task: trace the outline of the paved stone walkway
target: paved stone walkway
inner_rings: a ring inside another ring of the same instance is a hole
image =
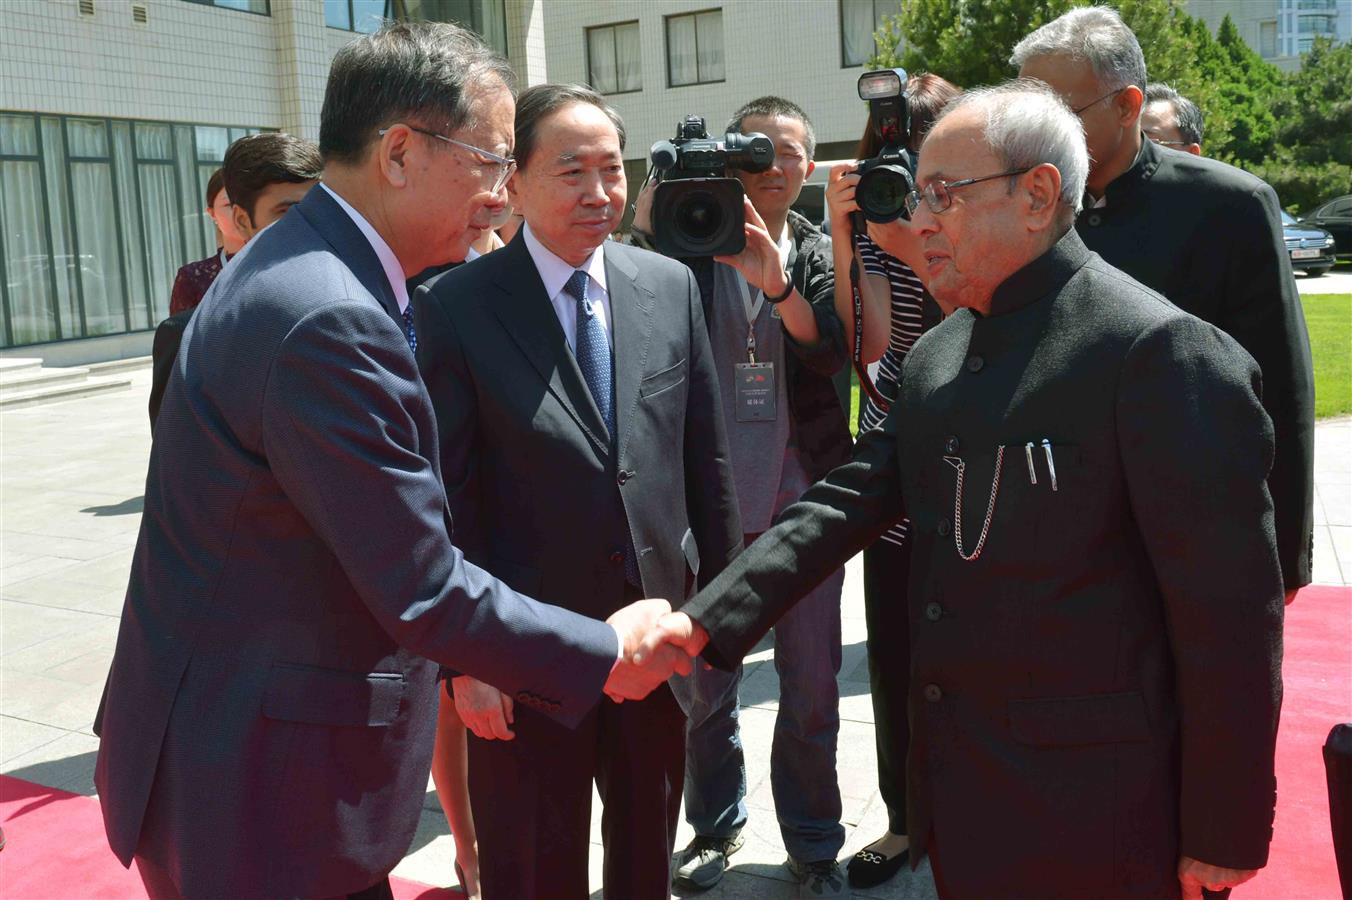
[[[96,741],[90,728],[112,652],[141,511],[149,433],[146,411],[150,371],[135,372],[130,392],[0,413],[0,773],[92,796]],[[777,698],[776,678],[767,644],[749,658],[742,700],[751,812],[746,847],[734,857],[734,869],[720,886],[704,895],[713,898],[778,898],[792,896],[768,778],[769,749]],[[883,832],[887,819],[876,789],[874,739],[866,670],[860,569],[857,560],[849,566],[844,605],[844,662],[840,678],[843,714],[838,764],[848,836],[842,860]],[[1352,418],[1320,424],[1317,441],[1316,582],[1352,584]],[[397,875],[440,886],[453,883],[453,846],[429,783],[421,827]],[[884,887],[855,895],[873,898],[931,898],[935,890],[926,865],[914,873],[905,872]],[[592,884],[600,894],[599,801],[593,806]],[[691,834],[684,825],[678,840],[683,846]]]

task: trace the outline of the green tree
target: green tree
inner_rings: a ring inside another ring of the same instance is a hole
[[[1303,59],[1301,69],[1290,78],[1288,91],[1283,92],[1271,110],[1278,123],[1277,142],[1280,148],[1289,150],[1293,159],[1299,162],[1316,164],[1331,163],[1352,166],[1352,44],[1335,48],[1328,38],[1320,37]]]

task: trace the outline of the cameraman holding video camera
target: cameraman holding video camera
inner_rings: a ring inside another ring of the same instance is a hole
[[[748,543],[815,481],[851,456],[851,434],[831,378],[846,362],[845,337],[834,306],[834,277],[830,239],[791,208],[812,168],[815,137],[809,118],[796,104],[768,96],[742,106],[727,126],[729,147],[747,144],[736,133],[762,133],[773,145],[774,161],[758,159],[753,146],[747,154],[723,154],[733,165],[762,169],[732,168],[744,191],[744,249],[728,255],[682,255],[699,283],[720,381],[736,491]],[[804,897],[843,896],[848,890],[836,858],[844,842],[836,761],[840,703],[836,679],[841,663],[841,568],[775,625],[775,665],[780,677],[780,698],[771,759],[772,789],[790,868]],[[675,883],[686,889],[706,889],[721,880],[729,856],[743,845],[740,833],[747,820],[745,766],[738,728],[738,689],[741,673],[698,668],[694,674],[670,683],[688,717],[685,812],[697,836],[675,859]],[[656,217],[651,184],[640,193],[632,232],[634,243],[679,256],[697,248],[698,242],[674,243],[673,232],[695,238],[700,223],[711,223],[709,234],[736,220],[722,185],[697,187],[668,177],[659,187]],[[699,143],[681,140],[677,140],[677,171],[698,165]]]

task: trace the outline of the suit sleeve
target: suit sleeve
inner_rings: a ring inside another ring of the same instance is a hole
[[[800,263],[802,276],[795,280],[795,286],[811,306],[819,334],[818,341],[810,347],[799,343],[784,330],[785,345],[810,369],[822,375],[833,376],[847,363],[848,356],[843,325],[835,308],[835,277],[830,238],[824,235],[807,258]]]
[[[153,432],[165,391],[181,342],[183,331],[186,326],[186,320],[182,321],[176,316],[171,316],[158,325],[154,333],[152,349],[152,378],[148,407],[151,426]]]
[[[731,670],[781,616],[827,576],[876,539],[903,515],[897,448],[897,405],[880,427],[864,435],[856,445],[852,460],[836,469],[806,491],[801,499],[786,509],[775,525],[738,556],[716,579],[682,609],[706,629],[711,639],[703,655],[711,664]]]
[[[553,717],[574,727],[595,703],[617,655],[616,637],[610,626],[519,595],[467,560],[452,544],[444,512],[445,498],[433,461],[437,447],[424,445],[416,420],[428,400],[403,335],[383,309],[366,302],[324,304],[299,322],[283,341],[276,354],[264,393],[262,430],[266,457],[281,487],[333,553],[377,622],[404,648],[490,683],[512,696],[525,692],[559,699]]]
[[[1274,748],[1281,697],[1283,598],[1273,528],[1272,508],[1265,482],[1273,452],[1273,430],[1259,400],[1257,366],[1230,338],[1198,319],[1178,317],[1140,336],[1128,355],[1119,382],[1117,408],[1120,449],[1132,509],[1161,593],[1174,662],[1182,745],[1180,819],[1181,853],[1215,865],[1246,870],[1266,863],[1275,801]]]
[[[1283,239],[1277,197],[1270,187],[1264,185],[1245,197],[1245,208],[1228,217],[1225,231],[1231,238],[1225,303],[1215,324],[1240,343],[1259,364],[1262,375],[1262,400],[1275,432],[1275,454],[1268,482],[1274,508],[1277,545],[1286,590],[1310,584],[1313,523],[1314,396],[1312,362],[1303,310]]]
[[[688,289],[690,352],[689,376],[683,453],[686,478],[686,501],[688,514],[700,556],[698,585],[704,587],[726,567],[742,548],[743,535],[721,402],[720,387],[702,307],[701,296],[692,273],[686,269]]]

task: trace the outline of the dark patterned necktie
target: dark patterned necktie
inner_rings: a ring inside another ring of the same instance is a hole
[[[403,311],[402,316],[406,338],[412,352],[416,355],[417,345],[417,338],[414,323],[414,316],[410,299],[410,301]]]
[[[610,347],[606,331],[587,298],[588,274],[576,269],[564,287],[565,292],[576,299],[577,319],[575,337],[575,354],[577,362],[598,409],[601,414],[613,443],[615,428],[612,361]]]
[[[612,354],[606,331],[587,296],[588,274],[576,269],[563,289],[577,301],[576,343],[575,356],[580,369],[607,427],[612,454],[617,453],[613,384]],[[624,556],[624,569],[627,582],[641,591],[641,578],[631,533],[627,538]]]

